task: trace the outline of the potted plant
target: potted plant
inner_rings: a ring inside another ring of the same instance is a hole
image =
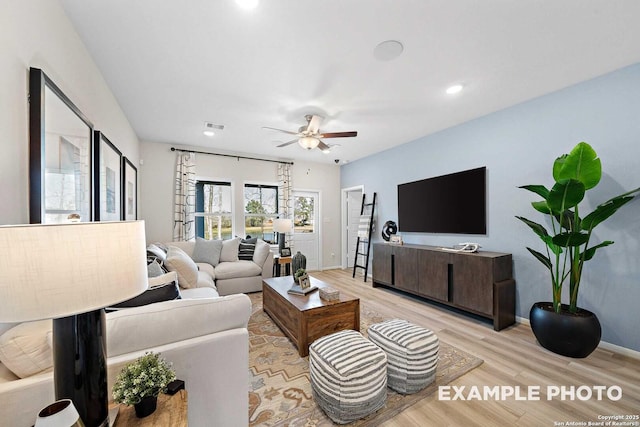
[[[129,364],[121,371],[117,378],[113,388],[113,397],[115,402],[130,405],[134,405],[137,416],[141,418],[149,415],[155,411],[157,404],[157,397],[161,391],[165,391],[168,384],[176,378],[175,373],[172,369],[170,364],[160,357],[160,354],[149,352],[148,353]]]
[[[552,302],[538,302],[533,305],[530,312],[531,327],[539,343],[544,347],[558,354],[573,357],[586,357],[597,347],[601,336],[601,326],[594,313],[578,307],[578,297],[584,264],[593,258],[597,250],[615,243],[608,240],[597,243],[591,241],[594,228],[613,215],[618,209],[632,200],[640,188],[625,193],[610,199],[585,216],[581,216],[579,204],[584,199],[586,191],[595,187],[600,181],[602,174],[600,158],[589,144],[580,141],[572,151],[557,158],[553,165],[554,186],[549,189],[542,185],[527,185],[519,187],[539,195],[543,200],[532,202],[533,209],[545,215],[551,227],[551,233],[543,225],[517,215],[545,244],[545,253],[527,247],[527,250],[549,270],[552,290]],[[569,285],[569,305],[561,303],[563,287],[567,281]]]

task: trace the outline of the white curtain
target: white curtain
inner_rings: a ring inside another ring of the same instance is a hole
[[[184,241],[195,240],[195,204],[196,200],[195,177],[196,166],[194,153],[177,153],[175,184],[174,211],[174,222],[173,241]]]
[[[294,220],[293,216],[294,214],[291,175],[291,164],[278,163],[278,195],[279,217],[284,219],[288,218],[289,219]],[[290,232],[286,234],[285,239],[287,245],[293,249],[292,233]]]

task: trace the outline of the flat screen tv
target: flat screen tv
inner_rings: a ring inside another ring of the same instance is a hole
[[[403,232],[445,233],[458,234],[486,234],[486,167],[473,169],[398,185],[398,229]]]

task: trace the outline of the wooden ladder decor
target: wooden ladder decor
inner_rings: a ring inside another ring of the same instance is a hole
[[[355,279],[356,269],[359,268],[364,270],[364,282],[366,282],[367,278],[370,255],[371,243],[371,239],[376,199],[376,194],[374,191],[373,195],[373,199],[371,203],[366,203],[366,194],[363,193],[360,215],[360,222],[358,226],[358,234],[355,253],[355,257],[352,277]],[[358,264],[358,260],[364,258],[364,265]],[[364,247],[366,244],[366,251]]]

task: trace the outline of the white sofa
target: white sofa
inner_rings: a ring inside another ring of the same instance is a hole
[[[269,244],[258,238],[255,244],[255,250],[250,255],[251,260],[241,260],[238,256],[241,240],[237,238],[223,241],[205,241],[199,238],[195,241],[177,242],[169,242],[156,244],[156,246],[170,249],[163,259],[163,253],[158,253],[158,256],[167,268],[177,272],[182,294],[187,290],[186,296],[195,288],[212,287],[221,295],[262,291],[262,279],[272,277],[274,259]],[[214,244],[219,242],[222,252],[216,255],[214,261],[204,262],[210,260],[201,252],[197,253],[198,245]],[[174,254],[176,259],[181,262],[171,262],[172,251],[170,247],[176,247],[182,250],[193,261],[193,265],[197,268],[197,272],[193,272],[193,266],[189,268],[189,263]],[[192,276],[190,281],[188,275]]]
[[[191,427],[210,426],[244,426],[248,424],[248,398],[247,381],[248,359],[248,336],[247,325],[251,310],[250,298],[242,294],[218,297],[213,288],[193,289],[191,296],[199,298],[173,300],[107,313],[107,339],[109,390],[111,390],[115,377],[122,367],[148,351],[160,352],[168,361],[172,362],[178,378],[185,380],[188,397],[188,422]],[[33,425],[38,411],[55,400],[51,368],[21,379],[0,363],[0,427],[27,427]],[[50,337],[51,321],[39,321],[20,325],[0,324],[0,346],[4,352],[23,352],[22,362],[32,359],[36,366],[26,367],[36,370],[51,363]]]

